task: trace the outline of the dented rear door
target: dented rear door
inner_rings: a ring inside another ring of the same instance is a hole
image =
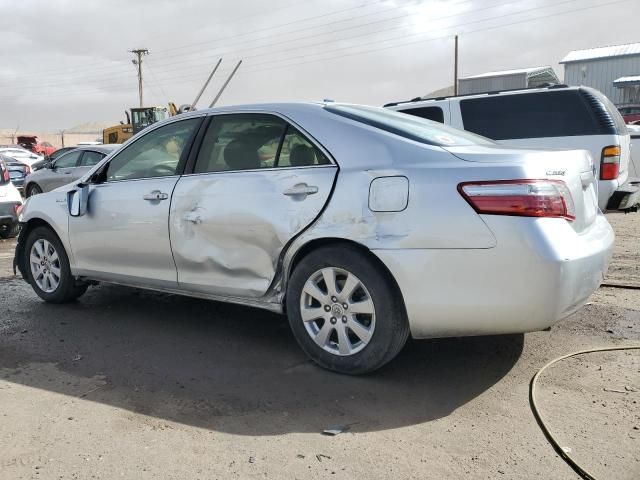
[[[229,128],[222,126],[210,126],[202,145],[194,173],[180,177],[172,197],[169,226],[172,250],[178,274],[179,288],[189,291],[214,295],[255,298],[265,295],[274,278],[279,259],[285,245],[317,218],[329,198],[338,169],[329,159],[328,155],[322,157],[326,163],[303,166],[291,165],[288,150],[296,149],[295,154],[302,150],[291,132],[300,135],[300,131],[289,125],[262,119],[244,124],[232,123],[244,121],[227,117]],[[251,167],[251,162],[242,162],[233,156],[241,155],[253,156],[256,152],[260,162],[259,168]],[[208,161],[210,172],[197,166]],[[266,138],[273,129],[275,145]],[[312,159],[297,154],[299,161]],[[207,136],[214,145],[206,146]],[[316,157],[323,155],[316,150]],[[240,145],[247,138],[246,145]]]
[[[203,293],[245,297],[260,297],[266,292],[274,277],[279,257],[284,246],[318,216],[330,194],[336,170],[335,166],[199,174],[182,177],[175,188],[170,212],[170,235],[173,254],[177,268],[180,288]],[[287,195],[294,189],[303,190],[302,184],[318,190],[314,194]]]

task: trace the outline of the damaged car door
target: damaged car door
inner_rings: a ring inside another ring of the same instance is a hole
[[[119,151],[89,179],[89,194],[86,214],[68,219],[72,252],[75,258],[77,274],[103,280],[135,285],[175,288],[177,284],[177,274],[171,253],[168,227],[169,207],[172,192],[182,171],[193,137],[203,118],[199,117],[168,123],[149,131]]]
[[[170,216],[170,233],[172,250],[178,273],[179,288],[213,295],[257,298],[265,294],[274,278],[280,255],[285,245],[317,217],[329,198],[338,169],[326,151],[298,128],[279,116],[265,113],[228,113],[211,116],[191,171],[179,179],[173,194]]]

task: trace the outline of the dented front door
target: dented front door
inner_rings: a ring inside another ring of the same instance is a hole
[[[182,177],[177,184],[173,194],[170,215],[170,235],[173,254],[178,272],[178,282],[181,289],[216,295],[259,298],[266,292],[274,277],[279,257],[285,245],[318,216],[329,197],[337,170],[336,165],[316,165],[312,166],[195,174]]]

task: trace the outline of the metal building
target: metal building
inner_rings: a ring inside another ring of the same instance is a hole
[[[627,44],[572,51],[559,63],[564,64],[564,83],[571,85],[582,85],[596,88],[606,95],[612,102],[618,106],[626,104],[639,102],[637,84],[625,77],[640,77],[640,43]]]
[[[459,94],[469,94],[512,89],[526,88],[530,88],[552,83],[559,83],[559,80],[551,66],[540,66],[513,70],[498,71],[460,78],[458,84],[458,90]]]

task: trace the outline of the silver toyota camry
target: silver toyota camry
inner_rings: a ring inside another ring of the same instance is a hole
[[[300,103],[237,106],[187,113],[149,127],[73,183],[28,199],[21,213],[22,227],[14,264],[40,297],[51,303],[70,302],[83,294],[95,281],[112,283],[253,306],[287,314],[294,335],[307,355],[324,368],[356,375],[375,370],[395,357],[408,339],[526,332],[544,329],[581,307],[604,278],[612,251],[615,234],[598,208],[593,164],[588,152],[580,150],[550,151],[520,150],[501,147],[484,138],[412,116],[372,107],[330,103]]]

